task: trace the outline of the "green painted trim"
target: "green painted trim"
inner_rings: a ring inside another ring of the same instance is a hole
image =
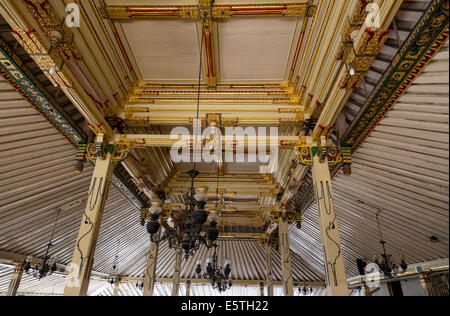
[[[343,138],[342,147],[351,147],[353,153],[367,139],[376,127],[420,74],[446,41],[449,35],[448,25],[449,25],[449,0],[433,0],[413,31],[395,57],[376,87],[367,100],[362,109],[353,123],[347,130]]]
[[[74,145],[87,139],[87,135],[71,120],[57,104],[53,97],[49,95],[47,91],[42,86],[20,59],[6,43],[0,37],[0,75],[14,87],[37,111],[67,139]]]

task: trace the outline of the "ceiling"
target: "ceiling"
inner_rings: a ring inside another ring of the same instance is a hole
[[[36,258],[44,256],[55,222],[56,226],[51,253],[58,258],[58,262],[64,266],[70,265],[74,247],[93,168],[89,167],[79,176],[73,170],[73,158],[76,151],[60,134],[13,89],[4,81],[0,79],[0,134],[2,142],[0,157],[5,163],[0,169],[2,176],[1,184],[3,189],[0,198],[0,213],[2,220],[0,231],[1,256],[32,256]],[[125,196],[112,186],[106,206],[96,250],[93,270],[96,277],[104,277],[110,273],[114,262],[115,254],[119,256],[119,271],[123,276],[140,277],[144,272],[149,243],[148,233],[139,224],[140,211]],[[222,241],[221,255],[229,257],[237,267],[233,272],[233,279],[237,281],[263,280],[264,276],[264,250],[255,239],[237,240],[233,239],[242,235],[257,236],[263,232],[256,228],[261,225],[248,220],[251,213],[236,214],[231,205],[227,215],[222,217],[222,223],[231,230],[222,233],[223,238],[228,236],[229,241]],[[317,282],[323,281],[323,273],[311,268],[294,254],[293,271],[296,281]],[[159,254],[157,277],[170,279],[173,271],[174,252],[168,248],[168,244],[162,244]],[[195,278],[194,265],[198,259],[206,260],[212,254],[204,249],[183,266],[183,278]],[[274,280],[281,280],[281,271],[278,264],[274,271]],[[33,287],[26,278],[26,285],[21,291],[28,294],[27,286]],[[232,230],[229,223],[239,222],[242,227],[235,226]],[[280,255],[275,253],[274,262],[280,262]],[[43,287],[41,291],[48,291],[50,287]],[[59,282],[56,293],[61,290]],[[52,146],[46,146],[50,142]]]
[[[205,126],[207,114],[220,114],[221,127],[278,127],[280,137],[303,137],[306,114],[315,114],[326,103],[328,113],[335,111],[336,128],[331,134],[331,141],[338,144],[345,133],[360,116],[394,58],[430,4],[427,0],[403,1],[389,23],[390,34],[371,66],[362,85],[342,97],[331,98],[342,66],[334,66],[330,54],[338,48],[343,24],[341,17],[351,12],[356,2],[320,3],[313,16],[290,16],[276,8],[280,1],[258,0],[215,1],[215,5],[237,7],[235,17],[211,20],[211,37],[206,41],[202,36],[202,22],[188,18],[152,16],[154,8],[169,10],[197,6],[198,0],[175,1],[165,0],[151,1],[96,0],[82,4],[84,24],[75,32],[74,45],[83,48],[80,59],[66,66],[65,71],[74,83],[73,90],[57,90],[13,35],[6,21],[0,21],[0,35],[33,73],[71,124],[86,135],[91,134],[92,117],[100,118],[96,124],[101,127],[105,116],[113,114],[125,120],[125,135],[169,135],[174,127],[183,127],[191,131],[196,116],[200,51],[203,51],[199,112]],[[352,177],[336,174],[333,184],[348,277],[357,275],[355,260],[360,257],[370,259],[380,252],[374,206],[384,210],[381,216],[388,249],[396,256],[405,254],[408,264],[448,257],[448,45],[445,45],[405,94],[354,154]],[[0,80],[0,144],[1,172],[0,215],[4,224],[0,228],[0,250],[7,254],[42,256],[45,249],[58,208],[67,207],[59,216],[54,251],[64,265],[70,264],[86,194],[93,168],[89,165],[80,176],[73,172],[75,148],[4,80]],[[323,282],[323,257],[316,206],[313,198],[307,199],[312,185],[310,169],[296,165],[293,146],[280,147],[278,167],[273,174],[261,174],[259,170],[263,163],[199,163],[195,165],[201,173],[195,184],[196,188],[206,185],[210,190],[207,210],[213,210],[220,199],[224,204],[220,216],[223,244],[236,264],[235,280],[256,281],[264,279],[264,264],[261,246],[256,241],[271,221],[270,211],[280,192],[283,203],[296,210],[303,208],[302,230],[292,226],[290,230],[291,249],[294,255],[294,273],[296,281]],[[142,145],[135,148],[125,163],[116,169],[119,184],[111,188],[95,256],[94,271],[98,278],[109,273],[118,248],[121,274],[131,277],[140,277],[144,268],[149,236],[139,224],[139,206],[152,200],[150,192],[166,191],[171,208],[183,208],[190,184],[186,172],[194,167],[193,163],[174,163],[170,156],[170,147]],[[164,244],[160,252],[158,278],[171,278],[174,254]],[[114,18],[114,7],[146,8],[148,16]],[[91,295],[111,295],[110,287],[95,283]],[[132,284],[123,284],[120,295],[139,295]],[[261,11],[260,5],[267,5],[272,11],[261,16],[245,11],[251,8]],[[183,278],[193,278],[193,260],[183,267]],[[40,292],[28,278],[21,292],[30,293]],[[62,280],[52,291],[50,282],[41,293],[62,293]],[[171,289],[163,282],[156,287],[160,295]],[[7,270],[1,269],[0,284],[6,285]],[[303,1],[283,0],[283,11],[289,6]],[[428,240],[434,234],[441,241],[435,245]],[[65,8],[55,3],[55,11],[61,15]],[[198,255],[205,260],[209,254],[204,250]],[[205,289],[199,285],[193,292],[204,293]],[[311,107],[304,105],[308,95],[309,91]],[[104,18],[104,7],[113,18]],[[305,86],[305,100],[298,95]],[[129,194],[121,190],[125,184]]]

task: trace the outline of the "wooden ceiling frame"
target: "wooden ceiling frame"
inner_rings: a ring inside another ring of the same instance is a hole
[[[110,25],[114,26],[114,22],[120,22],[133,19],[162,19],[167,18],[189,20],[197,20],[198,42],[203,44],[203,71],[207,89],[217,90],[219,85],[225,85],[219,81],[220,75],[218,27],[218,21],[235,17],[304,17],[296,45],[292,42],[288,65],[284,78],[292,85],[295,71],[298,67],[299,58],[308,23],[310,17],[314,17],[316,10],[316,5],[312,5],[310,1],[300,1],[295,3],[267,4],[212,5],[210,0],[199,0],[199,6],[172,5],[168,6],[155,4],[135,6],[123,5],[108,5],[102,0],[102,18],[109,20]],[[126,59],[130,61],[123,44],[126,39],[115,36]],[[237,83],[230,86],[251,86],[247,84]],[[267,84],[261,83],[252,86],[269,86]],[[291,95],[294,90],[290,89]]]

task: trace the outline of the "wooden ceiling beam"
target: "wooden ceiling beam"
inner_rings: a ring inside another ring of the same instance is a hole
[[[142,5],[138,6],[120,5],[106,5],[103,9],[102,16],[106,19],[116,20],[143,19],[168,18],[191,19],[199,19],[199,15],[208,10],[212,19],[224,19],[241,16],[246,17],[276,16],[279,17],[309,17],[314,15],[316,7],[311,5],[306,1],[300,1],[296,3],[262,4],[248,4],[238,5],[234,4],[218,5],[211,6],[210,0],[200,0],[200,6],[160,5]]]
[[[176,136],[166,135],[142,134],[120,134],[115,137],[115,142],[130,142],[133,148],[158,147],[171,147],[175,144],[184,141],[192,149],[195,141],[195,136],[189,135],[180,135]],[[236,143],[246,144],[253,144],[255,145],[266,142],[268,146],[272,145],[277,146],[277,145],[283,148],[292,148],[306,143],[305,137],[291,136],[278,136],[276,140],[275,138],[252,136],[235,136],[232,138],[223,137],[222,141],[222,145],[229,145],[236,147]]]
[[[266,280],[232,280],[234,286],[260,286],[261,283],[266,284]],[[309,287],[321,287],[319,288],[325,287],[325,282],[312,282],[294,281],[294,284]],[[210,285],[210,281],[203,279],[181,279],[179,283],[187,283],[188,280],[193,284],[206,285]],[[126,277],[121,280],[124,282],[134,283],[143,281],[143,279],[141,278]],[[156,282],[169,284],[173,283],[173,279],[169,278],[157,278]],[[282,281],[274,281],[272,285],[278,286],[282,286]]]

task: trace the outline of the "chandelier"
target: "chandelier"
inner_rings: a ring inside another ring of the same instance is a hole
[[[392,278],[396,277],[399,273],[407,271],[408,266],[405,260],[404,256],[401,256],[401,261],[399,265],[393,262],[392,255],[387,253],[386,246],[386,242],[383,235],[382,231],[379,217],[383,209],[380,208],[363,201],[357,200],[358,204],[363,204],[378,211],[375,214],[381,239],[380,244],[382,245],[382,249],[381,260],[378,255],[374,255],[374,262],[385,276],[385,278]],[[357,265],[360,275],[365,275],[369,272],[366,270],[367,264],[364,259],[357,259],[356,261]],[[369,273],[373,273],[373,270]]]
[[[122,280],[121,276],[119,274],[118,264],[119,262],[119,255],[120,241],[118,241],[118,243],[116,255],[114,261],[113,266],[107,278],[107,282],[113,285],[117,283],[120,283]]]
[[[214,242],[219,238],[219,231],[217,227],[217,220],[215,216],[209,216],[209,212],[205,210],[206,203],[208,198],[208,187],[199,188],[197,193],[195,193],[195,178],[200,174],[196,169],[188,171],[191,181],[191,187],[189,193],[186,197],[186,207],[184,212],[173,212],[168,220],[164,221],[162,227],[159,220],[162,212],[162,207],[156,202],[152,203],[152,207],[149,210],[151,214],[151,218],[147,225],[147,230],[150,235],[151,242],[158,244],[167,239],[169,243],[169,247],[183,250],[186,261],[191,255],[192,257],[201,245],[205,245],[208,249],[214,246]],[[209,227],[203,235],[202,228],[209,221]],[[161,228],[163,234],[158,234]]]
[[[314,294],[312,293],[314,292],[312,287],[308,289],[305,284],[303,287],[299,285],[298,290],[300,295],[306,296]]]
[[[58,219],[60,214],[60,210],[58,210],[56,219],[54,224],[49,243],[47,245],[45,256],[41,260],[41,262],[34,265],[32,263],[33,259],[30,257],[26,258],[23,263],[23,267],[26,274],[34,277],[40,280],[44,278],[53,274],[57,269],[56,257],[54,258],[50,257],[49,253],[52,246],[54,246],[52,242],[54,235]]]
[[[218,266],[217,249],[218,245],[214,243],[214,251],[213,258],[207,260],[207,265],[205,271],[202,276],[202,260],[197,261],[197,266],[195,271],[199,278],[203,278],[208,280],[211,284],[213,288],[217,290],[221,293],[229,290],[232,286],[232,282],[230,277],[231,271],[231,266],[229,261],[227,260],[224,261],[224,268]]]
[[[382,246],[383,252],[381,255],[381,262],[376,256],[375,263],[379,266],[381,270],[384,274],[386,278],[392,278],[396,276],[401,272],[405,272],[407,270],[408,266],[403,256],[399,267],[394,263],[392,259],[392,255],[387,253],[386,247],[386,243],[383,236],[381,228],[380,220],[379,219],[379,214],[383,211],[381,210],[376,213],[376,217],[381,239],[380,243]]]
[[[135,285],[135,286],[138,290],[143,291],[143,290],[145,286],[144,281],[140,281],[142,282],[140,284],[138,280]],[[145,273],[142,278],[145,279]]]

